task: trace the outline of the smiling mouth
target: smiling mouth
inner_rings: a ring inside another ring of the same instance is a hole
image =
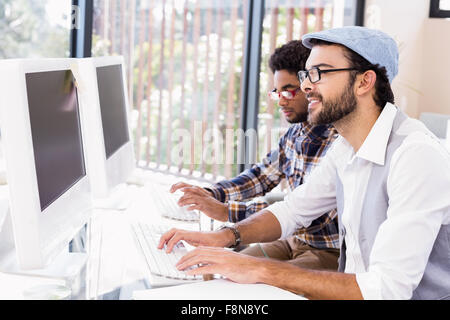
[[[317,104],[321,103],[321,99],[317,97],[307,97],[308,102],[309,100],[308,109],[314,108]]]
[[[310,100],[308,106],[309,111],[311,109],[312,109],[318,105],[321,101],[319,100]]]

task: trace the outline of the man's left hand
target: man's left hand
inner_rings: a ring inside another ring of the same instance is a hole
[[[180,259],[176,266],[180,271],[196,265],[201,265],[198,267],[185,272],[189,275],[220,274],[235,282],[242,283],[257,283],[260,279],[260,272],[264,271],[264,266],[268,263],[267,259],[258,258],[238,253],[227,249],[210,247],[199,247],[188,253]]]

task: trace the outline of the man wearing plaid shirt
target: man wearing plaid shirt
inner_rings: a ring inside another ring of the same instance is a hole
[[[278,149],[272,150],[263,161],[233,179],[222,181],[208,188],[202,188],[179,182],[171,188],[172,193],[179,189],[185,193],[179,200],[179,206],[189,205],[192,210],[197,209],[214,219],[221,221],[238,222],[270,205],[264,200],[248,200],[266,194],[286,179],[291,191],[306,181],[310,172],[318,163],[338,134],[332,126],[324,125],[313,126],[307,122],[308,102],[300,88],[297,72],[303,69],[310,52],[297,40],[293,40],[275,50],[269,61],[269,65],[274,74],[274,89],[269,94],[272,99],[277,101],[287,121],[293,124],[279,141]],[[293,237],[273,242],[251,246],[241,252],[254,256],[263,256],[286,261],[301,267],[319,270],[337,270],[339,251],[339,240],[337,224],[336,210],[332,210],[313,221],[310,227],[299,229]]]

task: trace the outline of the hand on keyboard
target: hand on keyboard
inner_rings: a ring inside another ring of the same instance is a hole
[[[187,251],[182,242],[176,244],[173,248],[172,252],[169,254],[162,250],[157,249],[157,244],[163,231],[162,226],[150,225],[143,223],[132,223],[131,225],[133,233],[139,245],[140,250],[144,257],[149,271],[154,275],[172,279],[171,281],[164,281],[167,285],[174,282],[172,280],[192,281],[201,280],[201,276],[186,275],[185,271],[181,271],[176,268],[176,264],[187,252]],[[197,266],[193,266],[194,269]]]
[[[176,192],[178,190],[185,188],[198,188],[198,190],[202,195],[207,196],[211,196],[211,193],[205,189],[200,187],[195,186],[187,183],[181,182],[180,182],[171,186],[170,191],[172,193]]]
[[[193,246],[223,247],[226,247],[234,243],[234,234],[227,229],[219,230],[211,232],[206,232],[190,231],[178,229],[173,228],[161,236],[158,246],[158,249],[162,249],[166,244],[166,252],[170,253],[178,242],[182,240]]]
[[[182,197],[178,200],[178,205],[182,207],[185,206],[189,206],[187,210],[198,210],[202,212],[212,219],[224,222],[228,221],[228,205],[219,201],[212,196],[212,194],[203,188],[196,186],[191,185],[186,183],[180,182],[172,186],[170,191],[174,192],[178,190],[182,191],[184,193]]]
[[[242,283],[253,283],[264,282],[261,277],[261,273],[254,271],[270,268],[269,270],[279,270],[279,262],[259,257],[255,257],[232,251],[222,248],[199,247],[183,256],[176,265],[178,270],[186,272],[188,275],[195,276],[206,274],[219,274],[235,282]],[[193,265],[197,268],[191,269]]]
[[[180,207],[177,203],[179,197],[171,193],[163,188],[155,186],[149,186],[151,195],[156,205],[157,210],[163,217],[175,220],[183,221],[188,222],[199,222],[199,215],[197,211],[190,210],[186,207]]]

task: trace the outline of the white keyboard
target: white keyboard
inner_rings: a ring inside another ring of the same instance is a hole
[[[133,233],[139,245],[139,248],[145,259],[146,264],[152,276],[149,283],[153,286],[161,286],[174,285],[202,280],[203,280],[203,276],[191,276],[182,271],[178,270],[175,265],[183,255],[187,253],[187,250],[181,242],[174,247],[171,253],[167,253],[164,249],[161,250],[157,248],[161,235],[167,230],[160,226],[154,225],[150,225],[140,222],[133,222],[131,225]]]
[[[158,186],[151,186],[150,189],[152,198],[153,198],[158,210],[163,217],[175,220],[187,222],[198,223],[200,220],[199,213],[195,211],[191,211],[187,210],[187,207],[181,207],[176,203],[181,196],[171,193],[168,191],[164,190],[164,187]]]

